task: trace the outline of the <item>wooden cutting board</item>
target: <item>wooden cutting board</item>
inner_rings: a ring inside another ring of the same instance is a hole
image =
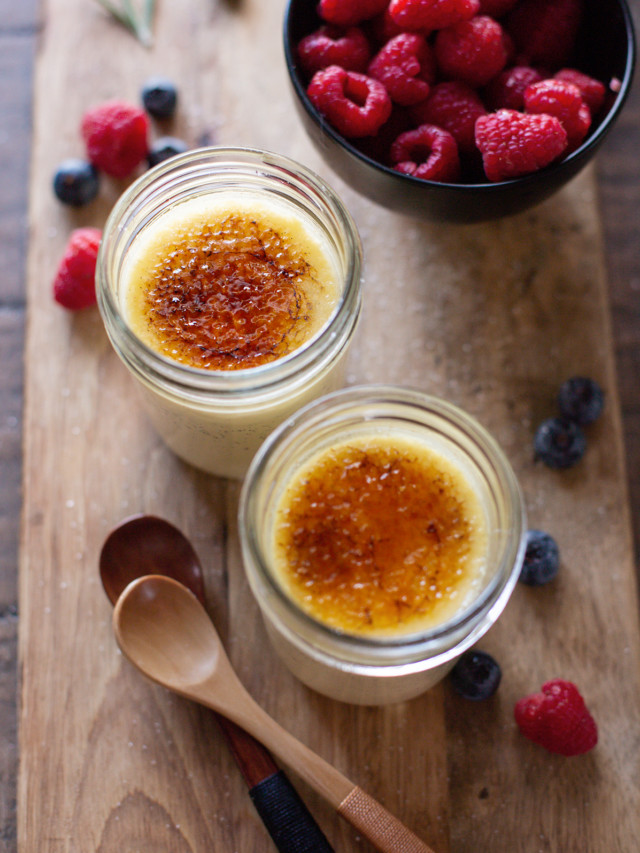
[[[284,0],[187,0],[158,3],[155,48],[146,51],[89,0],[43,0],[43,26],[37,65],[30,206],[26,371],[24,509],[20,575],[21,755],[18,800],[19,848],[22,853],[265,851],[273,850],[210,714],[144,681],[118,653],[111,631],[111,610],[98,580],[98,552],[110,528],[132,512],[152,512],[172,520],[190,536],[205,565],[210,610],[239,674],[251,693],[278,721],[394,812],[439,853],[629,852],[637,847],[640,639],[621,434],[594,173],[589,170],[542,207],[502,222],[471,226],[421,224],[384,211],[343,186],[313,152],[294,114],[280,46]],[[179,117],[168,130],[194,145],[206,142],[264,147],[293,157],[316,169],[340,191],[360,227],[366,260],[364,315],[351,356],[349,382],[400,382],[440,395],[468,409],[499,439],[522,481],[531,525],[550,531],[559,543],[563,559],[559,578],[544,589],[517,588],[502,618],[481,643],[503,666],[503,682],[494,699],[478,705],[461,700],[446,682],[412,702],[379,709],[350,707],[315,695],[295,681],[271,653],[239,560],[235,521],[238,486],[200,474],[177,461],[156,437],[138,406],[133,386],[106,339],[97,310],[71,315],[52,303],[51,279],[71,228],[84,224],[101,226],[123,185],[104,180],[99,200],[78,213],[62,208],[51,195],[51,176],[59,160],[83,154],[78,125],[85,108],[114,96],[136,101],[142,84],[153,72],[169,75],[180,85]],[[600,743],[592,753],[572,759],[556,758],[518,735],[511,711],[516,700],[556,675],[576,681],[600,726]],[[553,472],[533,462],[532,437],[537,422],[552,413],[559,382],[577,372],[598,378],[608,393],[605,416],[590,429],[587,457],[572,471]],[[297,779],[300,790],[337,851],[371,849]]]

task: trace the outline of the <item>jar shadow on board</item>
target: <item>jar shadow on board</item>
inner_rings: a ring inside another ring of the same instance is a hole
[[[244,480],[239,507],[239,529],[245,570],[274,648],[294,674],[309,687],[332,698],[350,703],[376,705],[407,700],[427,690],[446,674],[461,654],[481,638],[503,611],[517,581],[523,557],[526,522],[521,490],[505,454],[485,429],[462,410],[442,400],[409,389],[387,386],[366,386],[340,390],[310,404],[276,429],[261,446]]]
[[[109,340],[135,380],[152,423],[167,445],[186,462],[215,475],[241,478],[260,443],[281,422],[301,406],[344,385],[346,354],[360,314],[362,250],[356,226],[339,197],[324,181],[303,166],[277,154],[250,149],[214,148],[197,149],[173,158],[148,171],[128,188],[114,207],[104,230],[96,272],[98,303]]]

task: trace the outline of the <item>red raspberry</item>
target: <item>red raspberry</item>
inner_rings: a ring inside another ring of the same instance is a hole
[[[321,18],[327,22],[338,26],[347,27],[358,24],[379,14],[386,8],[388,0],[320,0],[318,7],[318,12]]]
[[[476,123],[476,145],[482,154],[485,173],[488,179],[493,182],[514,178],[534,172],[548,165],[563,154],[567,145],[567,134],[557,117],[541,114],[524,114],[517,111],[503,109],[479,118]]]
[[[56,273],[53,285],[53,294],[56,301],[65,308],[72,310],[77,310],[96,304],[95,277],[96,261],[102,233],[98,228],[84,227],[73,230],[71,234]]]
[[[367,31],[373,43],[380,47],[396,36],[407,30],[396,23],[391,16],[388,7],[380,14],[367,23]]]
[[[557,117],[567,133],[568,149],[573,150],[581,144],[588,132],[591,122],[591,116],[590,111],[583,99],[579,89],[571,83],[553,79],[547,79],[529,86],[524,93],[525,112],[538,114],[543,113]]]
[[[479,14],[488,15],[497,19],[501,17],[511,10],[519,0],[480,0],[480,5]]]
[[[446,130],[455,138],[460,152],[469,153],[476,150],[475,139],[475,123],[479,117],[487,113],[482,101],[476,91],[466,84],[458,81],[448,81],[434,85],[427,99],[412,110],[412,114],[418,124],[433,124]]]
[[[95,167],[116,178],[127,178],[145,158],[148,152],[148,136],[149,123],[147,115],[141,108],[115,99],[87,111],[82,119],[81,132],[86,145],[88,157]]]
[[[392,100],[400,105],[407,106],[418,103],[426,98],[430,90],[430,84],[435,80],[435,59],[431,48],[424,37],[416,33],[403,33],[390,40],[376,55],[369,64],[368,74],[384,84]]]
[[[587,752],[597,744],[598,736],[597,726],[576,686],[570,682],[559,678],[543,684],[540,693],[533,694],[520,699],[515,705],[514,714],[517,725],[524,736],[553,753],[568,756],[578,755]]]
[[[558,68],[568,64],[574,49],[583,9],[582,0],[521,0],[507,17],[505,26],[514,40],[519,53],[521,64],[535,65],[552,68]]]
[[[485,101],[490,109],[495,110],[504,108],[523,111],[524,107],[524,92],[527,87],[542,80],[542,76],[538,70],[528,66],[515,66],[505,70],[487,84],[484,93]]]
[[[345,70],[337,66],[330,66],[315,74],[307,90],[309,98],[318,111],[323,115],[338,132],[348,138],[355,138],[376,134],[389,117],[392,109],[392,103],[384,85],[378,81],[366,75]]]
[[[460,164],[457,145],[452,135],[446,131],[433,125],[425,124],[401,134],[391,146],[390,159],[396,170],[422,179],[441,182],[456,182],[460,176]]]
[[[400,26],[409,30],[433,31],[447,27],[462,21],[471,19],[478,12],[480,0],[390,0],[388,8],[391,18]]]
[[[309,78],[317,71],[331,65],[338,65],[346,70],[364,72],[370,59],[371,52],[368,40],[362,30],[355,26],[344,29],[329,25],[324,25],[304,38],[298,43],[297,52],[300,65]]]
[[[503,69],[507,61],[508,47],[501,25],[489,16],[477,16],[469,21],[465,21],[437,32],[435,43],[435,51],[438,65],[442,73],[447,77],[463,81],[474,87],[484,86]]]
[[[360,151],[371,159],[384,165],[392,165],[390,161],[390,150],[392,144],[400,134],[415,128],[416,124],[412,120],[411,114],[407,108],[394,105],[391,116],[374,136],[370,136],[354,141]]]
[[[579,89],[585,102],[589,108],[593,117],[602,109],[606,95],[606,88],[603,83],[575,69],[568,68],[559,70],[554,76],[555,79],[562,80],[573,84]]]

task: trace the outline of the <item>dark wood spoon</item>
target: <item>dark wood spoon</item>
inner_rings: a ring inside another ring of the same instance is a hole
[[[204,606],[205,596],[203,573],[200,561],[190,542],[180,530],[164,519],[149,515],[137,515],[126,519],[110,532],[102,547],[99,560],[99,568],[102,584],[111,603],[115,605],[125,588],[134,580],[149,575],[162,575],[178,581],[189,589]],[[251,799],[280,853],[331,853],[332,849],[323,833],[283,771],[279,769],[268,750],[244,730],[222,715],[215,714],[217,722],[248,786]]]

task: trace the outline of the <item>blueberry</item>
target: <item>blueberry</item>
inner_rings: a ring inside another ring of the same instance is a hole
[[[53,186],[55,194],[59,200],[65,204],[78,207],[87,204],[96,197],[99,187],[99,178],[97,170],[91,163],[78,159],[70,159],[62,162],[56,171],[53,180]]]
[[[162,137],[155,141],[150,148],[147,157],[149,167],[152,167],[163,161],[188,150],[188,145],[182,140],[172,137]]]
[[[177,100],[177,91],[173,82],[165,78],[155,77],[147,81],[142,90],[142,100],[144,107],[149,114],[157,119],[167,119],[173,116],[176,108]]]
[[[541,530],[533,529],[527,531],[525,553],[519,580],[523,583],[532,586],[541,586],[554,579],[559,570],[560,560],[558,545],[551,535]]]
[[[573,421],[562,418],[554,417],[543,421],[537,429],[534,439],[535,458],[542,460],[549,468],[560,469],[569,468],[577,463],[582,457],[586,450],[586,439],[580,426]]]
[[[562,416],[580,425],[586,425],[594,422],[601,415],[604,405],[604,392],[596,381],[586,377],[575,376],[565,381],[560,388],[558,396],[558,405]]]
[[[486,652],[471,650],[462,654],[450,673],[450,679],[454,687],[461,695],[470,700],[479,701],[487,699],[495,693],[501,681],[501,668],[494,658]]]

